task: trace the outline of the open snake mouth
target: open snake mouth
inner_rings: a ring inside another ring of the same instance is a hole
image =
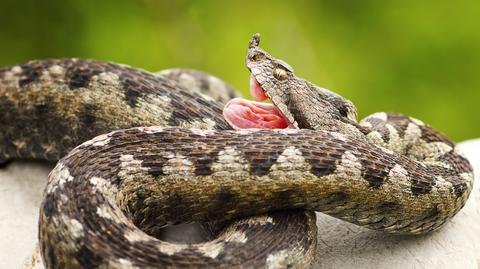
[[[231,126],[235,129],[260,128],[267,129],[276,129],[295,128],[273,103],[262,103],[269,98],[268,97],[252,73],[250,77],[250,92],[252,96],[256,101],[247,100],[242,98],[235,98],[229,101],[225,106],[223,112],[224,117]]]

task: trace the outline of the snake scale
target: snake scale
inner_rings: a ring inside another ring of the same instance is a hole
[[[469,162],[457,152],[453,143],[444,136],[419,120],[395,113],[375,113],[360,122],[356,122],[356,109],[351,102],[336,94],[295,76],[289,64],[273,57],[259,47],[259,34],[250,40],[246,61],[257,97],[270,99],[272,104],[233,99],[222,110],[223,102],[236,96],[229,87],[214,99],[204,95],[200,89],[209,89],[205,76],[180,70],[156,74],[112,63],[73,59],[37,61],[0,69],[0,160],[26,158],[60,160],[50,174],[40,210],[39,239],[42,258],[47,268],[306,268],[312,265],[316,244],[315,210],[365,227],[397,234],[421,234],[438,229],[462,208],[472,188],[473,176]],[[213,239],[200,243],[178,243],[163,241],[157,238],[163,226],[199,220],[211,229]],[[281,129],[243,129],[242,114],[267,121],[271,118],[283,118],[289,127]]]

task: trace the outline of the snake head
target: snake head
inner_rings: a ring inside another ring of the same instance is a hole
[[[315,85],[295,75],[292,67],[284,61],[275,58],[259,47],[260,41],[260,34],[255,34],[249,43],[246,59],[246,65],[250,72],[250,93],[258,101],[264,101],[268,98],[272,101],[274,108],[268,106],[272,104],[247,101],[242,99],[235,99],[226,105],[226,109],[230,109],[229,104],[240,106],[249,107],[252,113],[247,113],[250,121],[259,119],[253,116],[256,112],[254,108],[259,108],[263,119],[274,119],[281,118],[287,123],[281,124],[270,124],[276,128],[296,128],[319,129],[336,130],[338,126],[347,122],[356,122],[356,109],[350,101],[333,92]],[[245,125],[239,128],[269,128],[262,123]],[[234,113],[224,111],[225,118],[235,127],[236,123],[232,124],[231,118],[235,117]]]
[[[259,47],[260,40],[260,36],[257,32],[252,38],[249,44],[246,60],[246,65],[251,73],[250,86],[251,94],[259,101],[263,101],[268,98],[272,98],[276,92],[275,89],[284,88],[288,87],[291,82],[295,79],[293,69],[287,62],[275,58]]]

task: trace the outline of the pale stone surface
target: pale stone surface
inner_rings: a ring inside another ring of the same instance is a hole
[[[43,163],[33,162],[13,162],[6,167],[0,169],[0,268],[21,268],[27,261],[30,262],[32,254],[36,248],[38,211],[46,181],[47,175],[54,166]]]
[[[449,268],[476,269],[480,268],[480,191],[477,175],[473,193],[463,210],[443,229],[430,235],[418,237],[398,237],[368,230],[335,219],[318,213],[317,225],[319,229],[318,246],[315,268],[354,268],[358,269],[369,268],[433,268],[438,269]],[[14,162],[0,171],[0,268],[43,268],[37,259],[32,260],[32,254],[36,248],[38,208],[41,200],[42,193],[48,172],[52,169],[52,165],[32,162]],[[462,143],[462,149],[474,166],[476,171],[480,171],[480,140],[473,140]]]

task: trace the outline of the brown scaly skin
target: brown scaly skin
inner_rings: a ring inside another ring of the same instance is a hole
[[[415,194],[429,192],[436,183],[436,170],[447,170],[457,167],[461,167],[460,171],[469,174],[465,179],[457,178],[444,179],[451,182],[454,191],[459,194],[469,193],[471,189],[471,167],[468,161],[456,152],[454,143],[433,128],[416,119],[396,113],[379,112],[369,116],[357,124],[357,114],[356,109],[352,102],[327,89],[321,88],[312,83],[295,76],[291,67],[282,60],[276,59],[258,47],[261,37],[256,33],[249,44],[246,61],[247,66],[266,94],[293,125],[298,128],[333,131],[339,133],[364,139],[380,147],[385,151],[399,154],[433,167],[432,179],[425,182],[415,179],[416,184],[425,185],[411,187]],[[375,186],[380,185],[390,171],[376,171],[378,175],[370,176],[371,185]],[[460,159],[454,161],[455,157]]]
[[[291,233],[253,234],[250,229],[257,226],[276,226],[281,220],[273,216],[241,222],[212,241],[202,245],[175,245],[150,237],[160,225],[196,220],[229,219],[285,209],[299,209],[316,210],[370,228],[398,234],[419,234],[438,229],[462,208],[472,188],[473,175],[469,162],[456,152],[453,144],[442,135],[418,120],[392,113],[376,113],[358,124],[355,118],[355,110],[351,103],[339,96],[296,77],[288,66],[258,48],[259,37],[255,36],[249,46],[247,65],[272,100],[296,127],[308,126],[316,130],[256,130],[222,131],[152,127],[141,127],[115,131],[83,143],[60,161],[50,175],[40,213],[40,239],[43,258],[48,268],[82,268],[105,267],[115,268],[218,267],[282,268],[308,266],[314,254],[311,247],[315,234]],[[302,221],[313,225],[311,213],[296,212],[306,215]],[[306,263],[298,254],[311,259]],[[287,226],[301,219],[295,218]]]
[[[232,88],[218,79],[199,71],[174,69],[163,71],[156,75],[122,65],[94,61],[71,59],[35,61],[23,65],[0,68],[0,161],[5,160],[25,158],[56,160],[77,145],[100,134],[123,128],[154,125],[225,129],[230,129],[221,114],[222,107],[228,98],[235,97]],[[313,255],[303,256],[314,252],[316,244],[315,216],[297,210],[264,215],[258,222],[254,217],[241,220],[248,223],[249,231],[254,234],[279,234],[289,239],[292,245],[301,245],[303,250],[294,252],[298,259],[306,264],[311,262]],[[51,267],[74,267],[79,264],[86,268],[90,268],[96,263],[90,263],[96,256],[87,251],[74,263],[67,265],[53,255],[45,256],[44,261]],[[232,224],[222,223],[211,223],[215,235],[225,237],[228,231],[234,231],[242,222]],[[261,245],[259,240],[249,240],[250,245]],[[268,254],[269,246],[265,245],[259,251]],[[151,233],[158,233],[159,225],[150,228]],[[210,97],[206,96],[210,91],[214,92]],[[193,260],[190,266],[197,267]],[[205,261],[212,260],[207,257]]]
[[[202,96],[195,91],[182,87],[172,79],[167,79],[163,76],[155,76],[148,72],[110,63],[71,59],[28,62],[28,64],[0,69],[0,124],[2,128],[0,135],[0,159],[29,158],[57,160],[77,145],[100,134],[113,130],[138,126],[164,125],[205,128],[231,129],[221,116],[222,104]]]

